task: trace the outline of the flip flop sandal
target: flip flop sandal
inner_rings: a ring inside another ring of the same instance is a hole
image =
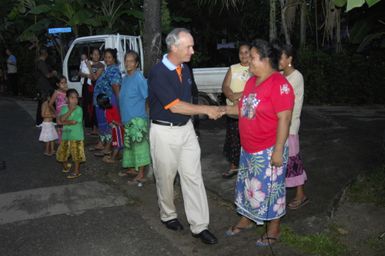
[[[44,153],[45,156],[52,156],[54,154]]]
[[[79,173],[72,173],[68,175],[67,178],[70,179],[74,179],[79,177],[83,174]]]
[[[138,173],[123,172],[124,171],[120,172],[119,171],[118,176],[122,177],[131,176],[135,177],[137,174]]]
[[[305,205],[309,202],[309,199],[306,197],[305,197],[301,200],[295,199],[291,201],[288,205],[288,208],[292,210],[295,210],[300,208]]]
[[[91,146],[87,149],[90,151],[93,151],[102,150],[105,148],[103,147]]]
[[[245,227],[233,226],[229,227],[231,228],[225,232],[225,236],[228,237],[234,236],[237,235],[242,232],[249,229],[253,228],[253,223],[251,223]],[[236,231],[237,230],[239,231]]]
[[[106,157],[103,157],[102,161],[106,163],[108,163],[112,164],[118,162],[116,160],[112,159],[108,156],[104,156]]]
[[[260,239],[258,239],[255,245],[257,246],[255,247],[266,247],[272,245],[277,242],[278,242],[279,236],[275,237],[271,237],[263,235]]]
[[[230,169],[228,170],[224,173],[222,175],[223,178],[228,179],[229,179],[238,174],[238,169]]]
[[[105,156],[104,152],[102,151],[97,151],[99,152],[95,152],[94,155],[94,156],[101,157]]]
[[[140,179],[135,179],[135,178],[132,180],[128,180],[127,183],[129,185],[137,185],[145,183],[145,182],[148,180],[144,178]]]
[[[65,173],[69,173],[72,166],[72,165],[73,164],[69,163],[68,162],[67,167],[66,169],[63,168],[62,172]]]

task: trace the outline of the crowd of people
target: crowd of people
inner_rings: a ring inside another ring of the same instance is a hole
[[[48,54],[46,49],[41,49],[39,58],[36,64],[38,76],[38,85],[39,97],[36,118],[36,125],[42,128],[39,140],[45,143],[44,155],[49,156],[56,155],[56,159],[63,164],[63,173],[68,173],[67,178],[72,179],[81,176],[80,167],[81,163],[85,161],[84,128],[89,128],[89,135],[98,135],[98,143],[88,148],[97,156],[101,156],[103,161],[107,163],[116,163],[123,154],[123,167],[128,170],[120,176],[133,176],[128,182],[135,184],[145,182],[145,168],[150,162],[150,156],[148,138],[148,118],[145,105],[148,93],[147,81],[137,69],[139,64],[139,55],[133,51],[127,52],[125,56],[126,71],[123,78],[117,64],[117,53],[115,49],[105,49],[102,62],[100,61],[101,53],[99,49],[93,49],[89,61],[87,55],[82,55],[79,70],[82,86],[81,103],[79,107],[79,93],[74,89],[68,89],[66,77],[57,75],[56,71],[49,67],[46,61]],[[56,89],[52,90],[51,79],[55,80]],[[55,141],[58,145],[57,152],[55,150]]]
[[[79,107],[79,93],[73,89],[68,89],[66,77],[57,77],[56,90],[52,93],[48,90],[47,81],[58,74],[44,63],[48,53],[43,49],[37,65],[39,72],[38,87],[40,92],[38,114],[41,125],[40,141],[45,142],[44,154],[48,156],[55,155],[55,140],[59,145],[56,154],[56,160],[62,163],[64,173],[68,173],[67,178],[73,179],[81,176],[80,165],[86,160],[84,145],[84,127],[88,127],[91,135],[98,134],[98,143],[88,148],[96,156],[101,156],[103,161],[111,164],[119,162],[121,157],[123,170],[118,176],[129,177],[128,184],[141,184],[146,181],[145,167],[152,164],[156,185],[161,222],[169,229],[176,231],[185,229],[179,220],[174,203],[174,179],[179,174],[186,215],[193,236],[208,244],[214,244],[219,241],[209,230],[209,208],[201,168],[201,150],[191,117],[195,115],[205,115],[214,120],[226,115],[226,134],[223,152],[230,165],[228,170],[222,173],[222,177],[228,179],[236,176],[235,195],[236,211],[241,217],[237,224],[230,227],[224,235],[231,237],[255,226],[267,223],[266,232],[256,242],[256,246],[269,246],[278,240],[280,235],[280,218],[286,214],[286,207],[296,210],[309,202],[304,191],[304,184],[307,178],[299,150],[299,138],[300,116],[303,102],[304,82],[301,74],[294,66],[296,60],[294,50],[291,46],[281,46],[258,39],[249,44],[241,43],[239,47],[239,63],[230,66],[223,83],[223,92],[227,99],[226,106],[197,105],[192,102],[193,82],[192,72],[187,65],[194,53],[194,40],[189,31],[182,28],[175,28],[166,37],[167,52],[159,63],[153,66],[146,81],[139,69],[139,55],[133,51],[128,51],[124,56],[125,74],[120,73],[116,49],[105,49],[102,62],[100,49],[94,49],[90,56],[82,56],[79,70],[82,86],[82,103]],[[286,205],[286,188],[296,187],[296,196]]]

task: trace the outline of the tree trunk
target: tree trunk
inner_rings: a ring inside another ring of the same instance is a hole
[[[300,20],[300,46],[301,48],[305,46],[306,42],[306,1],[303,0],[300,6],[301,17]]]
[[[277,38],[276,18],[276,0],[270,0],[270,13],[269,30],[269,40],[270,42]]]
[[[291,45],[290,35],[288,30],[286,16],[286,12],[287,8],[285,4],[284,0],[280,0],[281,14],[281,19],[282,29],[284,33],[285,38],[285,42],[287,45]]]
[[[317,52],[319,48],[318,29],[318,5],[317,0],[314,0],[314,9],[315,25],[315,36],[316,46]]]
[[[146,77],[152,66],[160,61],[161,57],[161,0],[144,0],[143,8],[144,10],[144,32],[143,36],[144,54],[144,73]]]
[[[336,7],[336,52],[338,53],[342,52],[341,37],[341,30],[340,13],[340,9],[337,9]]]

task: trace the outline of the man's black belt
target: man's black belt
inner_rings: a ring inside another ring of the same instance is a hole
[[[186,125],[188,121],[184,122],[179,122],[177,123],[164,121],[158,120],[152,120],[151,122],[155,124],[167,126],[182,126]]]

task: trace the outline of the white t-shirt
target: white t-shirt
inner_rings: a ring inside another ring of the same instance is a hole
[[[304,82],[302,74],[297,70],[294,70],[290,75],[286,76],[286,78],[292,86],[294,91],[295,97],[295,102],[293,110],[292,115],[291,123],[289,133],[291,135],[297,135],[299,130],[300,124],[300,117],[303,103],[304,93]]]
[[[82,60],[80,64],[80,69],[81,73],[88,74],[86,75],[90,74],[90,71],[88,67],[86,61],[88,60]],[[89,85],[93,84],[91,82],[91,79],[87,79],[87,84]],[[82,77],[81,80],[82,85],[84,82],[85,77]]]

